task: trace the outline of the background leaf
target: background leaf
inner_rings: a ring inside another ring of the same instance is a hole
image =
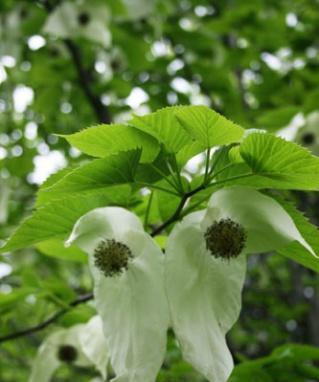
[[[40,252],[46,255],[65,260],[78,261],[78,262],[87,263],[87,255],[77,247],[73,246],[65,247],[63,240],[53,239],[48,240],[44,241],[37,244],[36,247]]]
[[[108,157],[94,160],[77,168],[66,174],[66,176],[61,179],[52,186],[40,189],[38,196],[38,203],[44,203],[50,200],[58,199],[70,195],[83,194],[88,195],[118,184],[133,183],[135,174],[139,162],[141,151],[139,150],[123,152],[116,155],[112,155]]]
[[[286,141],[283,139],[267,133],[252,133],[244,140],[240,147],[240,152],[242,157],[251,169],[254,174],[263,177],[268,180],[264,182],[264,187],[273,188],[278,187],[283,188],[313,190],[319,190],[319,158],[312,155],[310,152],[294,143]]]
[[[129,123],[133,126],[153,136],[161,143],[165,146],[168,152],[176,153],[185,145],[191,141],[191,139],[181,126],[180,124],[174,115],[174,111],[184,107],[182,106],[176,106],[172,107],[168,107],[157,111],[148,115],[141,117],[136,115]]]
[[[62,200],[55,201],[46,204],[35,211],[31,216],[24,220],[19,227],[4,246],[0,249],[0,253],[11,251],[20,248],[27,247],[40,242],[50,239],[54,239],[58,238],[65,239],[70,232],[76,220],[81,216],[92,209],[108,205],[116,205],[127,206],[130,195],[130,186],[116,186],[105,191],[97,193],[89,197],[83,196],[71,196]]]

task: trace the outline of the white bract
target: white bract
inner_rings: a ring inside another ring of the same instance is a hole
[[[306,117],[304,125],[300,127],[296,135],[296,142],[304,146],[310,150],[314,155],[319,155],[319,111],[314,111]]]
[[[162,364],[166,348],[166,334],[169,323],[169,313],[164,284],[164,257],[161,250],[152,238],[145,232],[139,219],[132,213],[120,207],[107,207],[94,209],[80,218],[75,225],[67,244],[74,243],[89,254],[89,262],[94,281],[94,293],[97,310],[103,321],[103,326],[113,368],[116,374],[115,382],[153,382]]]
[[[65,362],[71,364],[82,367],[86,367],[94,365],[104,379],[107,377],[107,367],[109,359],[106,342],[103,333],[102,322],[99,316],[93,316],[87,324],[80,324],[67,328],[58,330],[52,334],[44,341],[40,347],[33,365],[29,382],[49,382],[58,368]]]
[[[44,32],[54,36],[67,39],[68,38],[73,39],[71,38],[83,37],[89,40],[100,44],[106,48],[110,47],[111,39],[111,34],[108,27],[109,21],[109,12],[106,4],[90,0],[90,1],[79,2],[65,1],[55,8],[53,12],[49,15],[43,28]]]
[[[289,215],[274,199],[250,188],[240,187],[233,187],[217,191],[211,197],[206,210],[195,212],[185,217],[182,222],[175,226],[168,240],[167,246],[165,270],[166,286],[173,328],[180,345],[184,358],[211,382],[226,382],[233,368],[233,362],[224,336],[237,320],[241,309],[241,293],[245,278],[246,262],[246,254],[277,250],[296,240],[314,255],[313,250],[303,238]]]

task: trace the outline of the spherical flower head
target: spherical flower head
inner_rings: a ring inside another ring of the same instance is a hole
[[[217,221],[214,221],[213,224],[208,227],[204,235],[206,243],[206,248],[211,252],[212,256],[218,258],[229,259],[238,257],[244,248],[247,239],[247,235],[245,229],[239,224],[228,218]]]
[[[63,362],[70,363],[72,363],[77,359],[78,355],[76,348],[74,346],[65,344],[67,345],[63,345],[59,346],[57,354],[58,359]]]
[[[132,253],[129,247],[121,242],[117,241],[113,239],[108,239],[100,242],[94,251],[94,264],[106,277],[110,277],[121,274],[123,271],[128,269],[129,260],[133,257]]]

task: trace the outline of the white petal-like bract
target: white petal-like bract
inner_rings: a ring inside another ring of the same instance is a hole
[[[180,344],[184,358],[200,372],[211,382],[226,382],[233,368],[233,361],[225,340],[225,335],[237,320],[241,309],[241,294],[245,276],[246,262],[245,255],[254,253],[278,250],[284,247],[293,241],[297,241],[311,253],[315,255],[312,249],[299,232],[293,220],[283,207],[272,198],[253,189],[246,187],[231,187],[216,191],[211,197],[206,210],[196,212],[185,217],[182,222],[177,224],[170,234],[167,245],[165,271],[167,293],[174,331]],[[245,233],[245,243],[237,257],[228,258],[214,257],[207,248],[205,237],[208,228],[225,221],[236,223]]]
[[[68,242],[73,242],[89,254],[89,262],[94,281],[94,293],[96,305],[99,314],[102,318],[104,331],[108,345],[112,366],[116,374],[115,382],[154,382],[164,359],[166,348],[166,338],[169,321],[169,313],[164,284],[164,257],[161,250],[152,238],[145,232],[139,219],[132,213],[120,207],[106,207],[93,210],[79,219],[75,226]],[[102,240],[114,240],[127,246],[131,251],[133,256],[130,260],[127,268],[122,273],[111,276],[105,276],[97,266],[94,260],[94,251]]]
[[[252,188],[236,186],[219,190],[212,195],[209,202],[206,214],[202,223],[202,228],[205,230],[213,221],[217,221],[225,218],[229,218],[243,226],[247,233],[247,241],[244,252],[250,254],[278,250],[293,241],[297,241],[307,249],[311,253],[316,256],[310,245],[306,242],[298,230],[293,220],[283,207],[272,198]]]
[[[75,365],[85,367],[94,365],[104,378],[106,377],[107,364],[109,359],[108,354],[107,347],[101,324],[101,320],[99,316],[94,316],[88,323],[75,325],[69,328],[60,329],[50,335],[42,344],[39,349],[35,360],[33,364],[32,371],[28,382],[49,382],[53,376],[55,372],[63,362],[58,356],[59,348],[66,346],[70,346],[75,349],[76,355],[74,362]]]
[[[206,248],[200,224],[203,213],[195,213],[190,215],[175,227],[168,240],[165,272],[167,291],[172,318],[173,328],[182,350],[183,357],[211,382],[226,382],[233,368],[233,361],[225,340],[226,333],[238,318],[241,306],[241,292],[245,277],[246,261],[244,256],[228,261],[212,258]]]

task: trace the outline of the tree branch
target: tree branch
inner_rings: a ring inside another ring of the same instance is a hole
[[[65,39],[64,42],[71,56],[72,60],[77,72],[78,78],[79,83],[85,95],[96,115],[99,122],[106,123],[111,123],[111,117],[108,108],[103,104],[98,96],[94,94],[91,87],[92,83],[92,77],[90,72],[84,67],[82,59],[82,55],[80,49],[73,41],[69,39]]]
[[[79,83],[87,99],[95,113],[96,116],[99,122],[104,123],[111,123],[111,116],[108,108],[103,104],[98,96],[93,92],[92,87],[92,76],[89,70],[85,68],[83,63],[81,51],[78,45],[73,41],[69,39],[64,39],[63,41],[66,47],[69,52],[76,70],[78,78]],[[44,7],[49,14],[59,5],[61,1],[57,0],[53,3],[50,2],[50,0],[41,0]]]
[[[175,211],[164,223],[153,230],[150,235],[153,237],[160,233],[160,232],[166,228],[171,224],[176,221],[181,217],[180,214],[182,211],[185,204],[190,197],[194,195],[200,191],[216,186],[232,181],[252,176],[254,174],[252,173],[247,173],[220,180],[221,181],[216,181],[212,183],[205,182],[193,190],[183,195],[179,204]],[[226,166],[220,171],[216,172],[214,176],[210,180],[223,171],[230,167]],[[204,201],[203,199],[199,204]]]
[[[204,189],[205,189],[205,185],[200,185],[200,186],[193,190],[183,195],[178,206],[175,211],[170,218],[169,218],[161,225],[156,228],[151,232],[151,236],[153,237],[160,233],[163,230],[178,219],[181,212],[182,211],[185,204],[189,198],[198,192]]]
[[[72,308],[78,305],[86,302],[94,298],[92,293],[88,293],[83,295],[78,296],[76,299],[69,303],[68,307],[66,307],[56,312],[50,317],[42,322],[38,324],[22,330],[0,337],[0,343],[19,338],[39,331],[45,328],[55,322]]]

